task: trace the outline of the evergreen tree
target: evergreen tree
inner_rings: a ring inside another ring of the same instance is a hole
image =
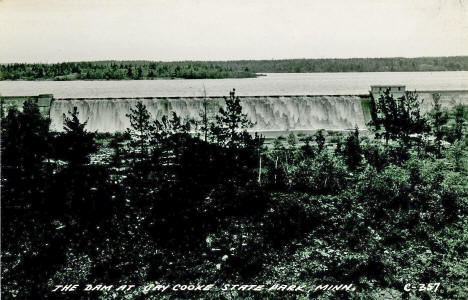
[[[230,93],[230,98],[225,98],[226,108],[220,108],[219,113],[216,117],[216,124],[212,128],[212,134],[216,136],[219,144],[234,149],[246,144],[251,138],[245,129],[252,127],[253,123],[248,120],[247,115],[242,113],[242,107],[240,103],[240,98],[235,96],[235,88]]]
[[[464,146],[461,140],[455,140],[453,144],[452,145],[450,153],[452,157],[454,164],[454,169],[457,173],[458,172],[462,171],[463,167],[463,160]]]
[[[440,104],[440,94],[434,94],[434,99],[433,108],[431,112],[432,123],[431,130],[435,138],[434,142],[435,146],[436,153],[439,157],[441,153],[442,139],[446,135],[446,131],[444,127],[448,120],[448,116],[447,112],[443,111]]]
[[[148,146],[153,132],[155,128],[151,119],[151,116],[146,107],[142,102],[137,102],[134,108],[130,109],[131,113],[126,115],[130,121],[131,128],[128,129],[127,132],[131,137],[130,145],[135,152],[135,158],[142,158],[146,157],[149,153]]]
[[[287,141],[290,147],[294,149],[296,147],[297,143],[297,139],[294,133],[291,132],[288,136],[287,139]]]
[[[323,148],[324,150],[325,142],[325,138],[323,134],[323,130],[318,130],[318,131],[315,135],[315,140],[317,144],[318,153],[322,152]]]
[[[51,179],[52,175],[47,161],[50,157],[51,149],[51,136],[49,132],[49,119],[42,117],[35,101],[29,100],[23,104],[23,111],[19,111],[14,107],[10,108],[6,116],[1,119],[1,217],[2,223],[1,230],[2,262],[2,298],[8,298],[8,294],[14,294],[13,298],[30,299],[40,299],[46,286],[46,270],[50,270],[52,263],[56,263],[56,257],[60,255],[51,250],[50,215],[46,205],[49,200],[48,192],[53,184]]]
[[[128,137],[126,134],[116,133],[112,138],[109,144],[109,147],[113,150],[113,154],[110,159],[110,165],[115,168],[119,168],[122,167],[122,162],[124,158],[122,147],[122,142]]]
[[[305,144],[302,147],[303,153],[308,157],[310,157],[314,155],[314,153],[312,145],[311,145],[314,139],[314,137],[310,135],[307,135],[303,140]]]
[[[464,107],[460,104],[456,106],[455,111],[455,124],[453,130],[453,140],[456,141],[461,141],[461,140],[463,136],[463,130],[465,122],[465,116]]]
[[[151,208],[152,196],[156,183],[154,175],[158,167],[155,163],[154,155],[156,146],[151,146],[151,141],[154,141],[155,131],[155,126],[150,114],[145,106],[142,102],[138,102],[135,107],[130,109],[131,113],[126,115],[130,121],[131,127],[127,129],[127,135],[131,138],[127,145],[127,150],[125,154],[128,159],[127,163],[128,167],[127,176],[125,183],[129,192],[129,199],[134,206],[142,212]]]
[[[64,113],[64,132],[60,134],[59,140],[60,140],[63,151],[60,156],[72,165],[76,166],[88,164],[90,161],[89,155],[97,151],[97,146],[95,142],[95,133],[86,131],[85,127],[87,123],[86,121],[81,123],[78,117],[79,113],[76,106],[74,107],[67,117]]]
[[[185,122],[174,112],[171,113],[171,119],[164,115],[160,121],[155,121],[155,126],[156,130],[154,131],[152,143],[153,147],[153,153],[152,158],[155,163],[161,163],[167,166],[171,166],[170,169],[174,169],[181,164],[182,157],[186,151],[189,151],[188,147],[191,142],[191,136],[189,135],[190,127],[190,121]],[[160,174],[173,179],[175,175],[170,172],[159,172]]]
[[[131,79],[133,79],[134,74],[133,73],[133,68],[129,66],[127,69],[127,77]]]
[[[23,111],[19,112],[16,108],[10,108],[6,117],[2,119],[2,162],[1,166],[2,170],[2,194],[6,197],[2,197],[3,204],[10,203],[15,206],[19,205],[23,207],[27,207],[34,204],[38,204],[42,202],[47,180],[47,172],[45,159],[50,157],[51,137],[49,131],[50,120],[42,117],[36,102],[32,101],[26,101],[23,106]]]
[[[98,150],[96,142],[96,133],[89,132],[85,129],[87,122],[80,122],[78,109],[75,107],[66,116],[64,113],[64,131],[58,135],[55,146],[58,157],[69,163],[63,168],[59,169],[54,179],[56,186],[53,190],[49,207],[50,213],[56,217],[60,217],[65,213],[69,214],[71,218],[67,220],[71,229],[79,231],[104,221],[107,214],[111,212],[110,203],[111,196],[110,190],[109,176],[106,167],[101,164],[90,164],[90,156]],[[80,223],[75,221],[80,219]]]
[[[409,92],[397,99],[390,93],[390,89],[388,89],[376,100],[371,100],[375,103],[371,104],[373,120],[370,122],[378,131],[381,127],[384,130],[383,135],[387,144],[390,139],[402,141],[405,145],[408,145],[410,141],[410,136],[414,134],[421,134],[427,130],[426,121],[420,113],[418,94],[414,92]],[[376,131],[376,137],[380,137],[381,133]]]
[[[139,67],[137,71],[137,75],[136,79],[142,79],[143,77],[143,71],[141,67]]]
[[[208,103],[206,93],[206,89],[204,88],[203,108],[204,109],[200,112],[201,122],[201,126],[200,131],[201,129],[204,139],[204,141],[207,142],[208,140],[208,135],[210,127],[209,123],[208,110]]]
[[[346,139],[343,151],[346,163],[349,169],[353,171],[358,167],[361,162],[362,158],[362,152],[360,144],[359,134],[359,130],[356,126],[354,132],[350,133],[348,137]]]

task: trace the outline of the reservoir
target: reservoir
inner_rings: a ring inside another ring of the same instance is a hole
[[[468,71],[455,71],[451,72],[373,72],[351,73],[269,73],[256,78],[234,79],[197,79],[185,80],[181,79],[167,80],[133,80],[111,81],[0,81],[0,94],[4,96],[17,96],[47,94],[53,94],[55,98],[80,98],[133,97],[173,97],[177,96],[186,97],[196,97],[203,96],[206,89],[206,96],[227,96],[230,90],[235,88],[238,96],[310,95],[351,95],[368,94],[371,85],[406,85],[406,90],[468,90]]]

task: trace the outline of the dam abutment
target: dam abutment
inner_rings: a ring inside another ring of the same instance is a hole
[[[10,107],[15,107],[20,110],[21,110],[25,102],[29,100],[34,102],[38,105],[40,113],[45,117],[50,117],[50,109],[54,100],[53,94],[41,94],[37,96],[0,96],[0,104],[2,112],[6,113]]]

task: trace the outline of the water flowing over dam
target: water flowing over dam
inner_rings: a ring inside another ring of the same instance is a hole
[[[320,129],[339,131],[352,129],[357,126],[360,130],[366,130],[366,125],[370,120],[370,109],[371,95],[375,99],[380,96],[380,86],[374,86],[371,94],[362,95],[298,95],[240,96],[243,111],[255,125],[248,131],[273,135],[282,134],[289,131],[314,131]],[[184,120],[201,120],[201,115],[206,106],[208,118],[213,121],[220,108],[225,105],[224,97],[220,96],[200,97],[105,97],[55,98],[53,94],[41,94],[37,96],[1,96],[1,106],[4,113],[11,105],[21,110],[25,101],[30,100],[35,101],[38,105],[41,113],[51,119],[51,129],[55,131],[63,131],[63,116],[77,107],[80,121],[87,122],[86,129],[90,131],[105,132],[124,132],[130,125],[127,115],[139,100],[146,106],[153,119],[161,119],[164,115],[171,116],[173,111]],[[435,95],[439,97],[442,108],[450,109],[459,104],[468,106],[468,90],[449,91],[418,91],[421,113],[428,113],[432,108]],[[400,97],[405,92],[398,90],[399,86],[395,86],[395,96]],[[193,132],[198,128],[192,127]]]
[[[250,131],[262,132],[279,131],[315,130],[319,129],[334,130],[344,130],[351,129],[357,126],[361,129],[365,129],[366,124],[362,97],[358,96],[249,96],[240,98],[243,107],[243,111],[255,125]],[[147,97],[143,98],[117,98],[105,99],[101,98],[71,99],[55,99],[50,106],[51,129],[57,131],[63,130],[63,115],[77,107],[80,121],[87,121],[86,129],[90,131],[107,132],[121,132],[126,130],[130,125],[127,115],[139,100],[146,106],[152,117],[159,120],[165,115],[171,116],[172,111],[184,119],[201,120],[200,115],[206,106],[209,118],[213,119],[220,107],[225,105],[224,97],[209,97],[205,99],[201,97]]]

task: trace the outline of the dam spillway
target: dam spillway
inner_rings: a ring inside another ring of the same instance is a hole
[[[1,96],[2,109],[6,110],[9,106],[14,106],[21,110],[23,103],[27,100],[32,100],[37,103],[42,114],[51,118],[51,129],[55,131],[63,131],[63,116],[77,107],[80,121],[87,122],[86,129],[90,131],[105,132],[124,132],[130,125],[127,115],[137,102],[141,101],[147,108],[153,118],[159,120],[165,115],[170,116],[173,111],[183,119],[199,120],[206,104],[208,117],[213,121],[220,108],[225,105],[224,97],[219,96],[201,97],[144,97],[86,98],[56,98],[50,93],[37,96]],[[249,131],[264,132],[310,131],[321,129],[336,131],[352,129],[357,126],[361,130],[366,129],[366,125],[370,119],[370,95],[326,95],[240,96],[243,111],[255,125]],[[432,109],[434,95],[438,94],[443,108],[451,108],[458,104],[468,105],[468,90],[458,91],[418,91],[422,112],[426,113]]]
[[[323,129],[330,130],[344,130],[356,127],[364,129],[366,124],[364,112],[362,105],[362,97],[358,96],[249,96],[240,98],[243,111],[255,125],[250,131],[257,132],[311,130]],[[169,116],[174,112],[183,119],[200,120],[205,105],[208,117],[212,119],[225,104],[223,97],[210,97],[206,98],[198,97],[146,97],[144,98],[117,98],[57,99],[50,104],[51,129],[55,131],[61,131],[63,127],[63,115],[77,107],[79,114],[80,121],[87,122],[86,127],[88,131],[109,132],[123,132],[131,125],[127,116],[138,101],[144,104],[153,118],[159,120],[165,115]]]

